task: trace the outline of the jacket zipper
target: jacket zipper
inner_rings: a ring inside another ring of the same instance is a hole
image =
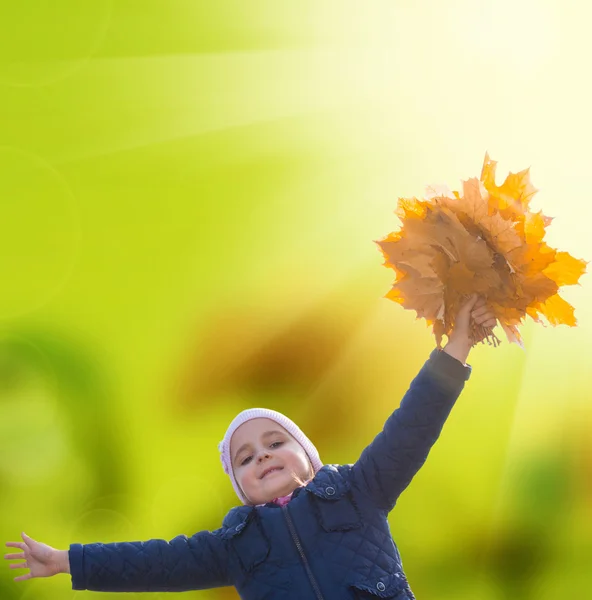
[[[311,570],[307,559],[305,555],[301,544],[288,510],[287,504],[281,508],[285,515],[291,535],[298,550],[311,584],[318,600],[324,600],[323,596]]]

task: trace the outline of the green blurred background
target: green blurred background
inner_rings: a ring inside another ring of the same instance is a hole
[[[289,414],[315,442],[325,463],[351,463],[378,431],[435,345],[427,327],[384,296],[394,280],[374,242],[400,226],[393,213],[398,196],[422,195],[426,183],[445,183],[458,190],[462,180],[479,174],[485,150],[498,162],[499,178],[528,166],[539,193],[532,204],[555,218],[546,239],[579,258],[592,258],[589,179],[592,91],[585,75],[592,46],[588,32],[592,9],[579,2],[554,0],[317,2],[222,2],[131,0],[25,0],[0,7],[0,539],[17,541],[21,531],[61,549],[73,542],[140,540],[216,528],[237,499],[220,465],[216,447],[233,415],[249,406],[266,406]],[[479,345],[469,357],[474,372],[431,455],[389,519],[413,590],[420,600],[543,600],[592,597],[592,410],[590,406],[592,299],[588,277],[561,294],[577,308],[578,328],[524,326],[526,352],[505,342],[497,349]],[[6,563],[0,571],[0,599],[133,598],[147,595],[72,592],[69,576],[15,583]],[[184,593],[185,598],[237,599],[233,589]]]

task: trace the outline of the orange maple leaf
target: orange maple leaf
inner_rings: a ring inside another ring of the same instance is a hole
[[[401,229],[376,242],[385,257],[384,266],[394,269],[397,279],[386,297],[415,312],[431,326],[439,348],[443,335],[449,335],[454,326],[454,316],[464,297],[475,292],[486,298],[509,342],[522,345],[522,339],[518,328],[527,315],[540,324],[542,315],[551,325],[576,325],[573,307],[557,294],[560,286],[577,284],[588,262],[551,248],[543,239],[552,218],[530,211],[530,202],[537,190],[531,183],[529,169],[509,174],[501,186],[495,183],[496,164],[486,153],[480,178],[472,178],[463,182],[462,193],[438,185],[427,188],[425,199],[399,197],[396,212],[402,223]],[[491,330],[483,330],[473,325],[473,342],[484,341],[496,345],[500,342]]]

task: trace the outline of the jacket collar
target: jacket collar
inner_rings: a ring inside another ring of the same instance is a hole
[[[350,479],[348,475],[352,465],[336,465],[330,464],[322,467],[311,481],[303,488],[297,488],[292,495],[295,499],[303,489],[321,498],[328,500],[335,500],[342,497],[350,488]],[[240,531],[246,524],[250,518],[253,518],[256,511],[256,506],[243,505],[231,509],[224,519],[222,527],[234,530],[238,527]]]
[[[350,483],[349,472],[351,469],[351,465],[338,465],[330,464],[324,466],[319,470],[314,478],[304,489],[309,492],[321,498],[331,500],[337,499],[343,496],[350,488]]]

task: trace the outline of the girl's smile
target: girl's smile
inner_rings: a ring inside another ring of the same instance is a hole
[[[263,474],[261,475],[261,479],[269,475],[271,475],[283,469],[283,467],[272,467],[264,470]]]

